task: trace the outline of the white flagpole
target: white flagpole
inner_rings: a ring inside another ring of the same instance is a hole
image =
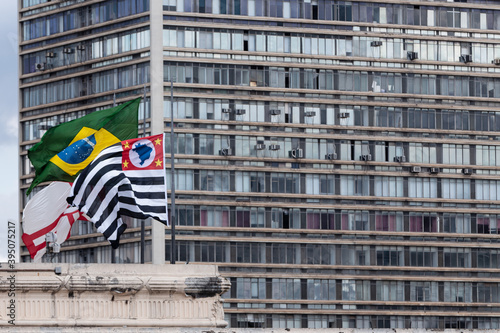
[[[113,248],[111,248],[111,263],[116,263],[116,250]],[[114,93],[113,96],[113,107],[116,107],[116,93]]]
[[[141,227],[140,248],[140,263],[143,264],[145,263],[145,220],[141,220]],[[143,100],[143,135],[144,138],[146,135],[146,90],[145,75],[143,70],[144,93]]]
[[[173,91],[173,79],[172,77],[171,82],[170,93],[171,91],[170,101],[171,121],[170,125],[171,129],[170,138],[171,162],[171,212],[170,216],[171,234],[171,254],[170,263],[175,264],[176,253],[175,236],[176,215],[175,208],[175,192],[174,155],[174,144],[175,140],[174,129],[174,120],[173,122],[174,114]]]

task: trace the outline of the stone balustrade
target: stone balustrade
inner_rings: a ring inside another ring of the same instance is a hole
[[[15,265],[15,270],[8,269],[4,263],[0,272],[0,328],[12,327],[12,319],[17,327],[109,327],[172,327],[225,327],[221,295],[231,287],[229,281],[219,275],[217,267],[213,265],[188,265],[88,264],[38,264],[24,263]],[[16,309],[12,311],[12,301]]]

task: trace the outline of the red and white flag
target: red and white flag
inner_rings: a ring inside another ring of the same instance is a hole
[[[157,135],[127,140],[106,148],[81,172],[74,182],[70,194],[67,199],[69,203],[78,208],[95,226],[111,244],[114,249],[119,246],[120,235],[124,232],[127,226],[122,220],[122,216],[127,216],[139,219],[153,218],[168,226],[166,177],[164,165],[164,133]]]
[[[32,259],[36,262],[40,262],[42,257],[46,251],[46,244],[45,235],[50,232],[54,232],[57,236],[57,243],[60,244],[70,237],[71,228],[74,222],[79,219],[86,220],[76,207],[72,207],[67,203],[66,199],[71,189],[71,184],[62,182],[54,182],[33,196],[33,197],[27,204],[23,212],[23,232],[22,239],[30,254]]]

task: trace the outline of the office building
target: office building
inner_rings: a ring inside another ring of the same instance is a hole
[[[25,152],[50,126],[114,104],[147,93],[140,117],[146,116],[146,133],[170,132],[170,85],[173,80],[175,141],[167,143],[167,160],[172,147],[175,153],[176,171],[177,262],[216,263],[222,275],[231,279],[232,289],[226,294],[225,315],[231,327],[348,328],[500,328],[500,237],[498,232],[500,213],[500,2],[483,0],[456,1],[210,0],[20,0],[20,94],[21,154],[20,199],[25,205],[24,192],[33,177]],[[55,259],[65,262],[110,262],[111,249],[88,222],[74,227],[73,236]],[[117,253],[117,262],[139,262],[139,221],[132,221]],[[148,226],[146,261],[151,261],[150,230]],[[166,258],[170,256],[170,229],[166,231]]]

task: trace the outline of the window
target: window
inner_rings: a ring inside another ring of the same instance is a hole
[[[362,176],[340,175],[340,187],[341,185],[340,194],[343,195],[350,195],[352,196],[357,195],[361,195],[366,196],[370,195],[369,186],[370,188],[369,176]]]
[[[357,246],[354,247],[346,245],[341,245],[341,265],[368,265],[370,262],[370,251],[369,247]]]
[[[342,300],[352,301],[356,300],[356,281],[354,280],[342,280]]]
[[[253,192],[265,192],[265,187],[264,174],[262,173],[251,173],[250,178],[250,191]]]
[[[241,263],[262,263],[263,258],[264,258],[263,254],[265,250],[265,245],[262,243],[244,243],[238,242],[230,244],[231,261]],[[227,247],[223,250],[228,251]]]
[[[375,231],[403,231],[402,221],[403,223],[403,217],[402,213],[375,213]]]
[[[443,230],[441,231],[448,233],[470,233],[470,226],[471,216],[467,214],[451,214],[445,213],[442,218],[442,222]]]
[[[296,300],[301,299],[301,281],[302,280],[298,279],[272,278],[272,299],[291,300]]]
[[[27,21],[23,23],[23,40],[29,40],[54,34],[72,30],[94,24],[102,23],[122,17],[128,16],[144,12],[149,10],[149,2],[141,0],[124,1],[122,0],[112,0],[98,4],[94,4],[85,8],[65,11],[60,13]],[[42,3],[47,1],[36,1]]]
[[[460,282],[444,282],[444,302],[466,302],[468,303],[472,301],[472,283]]]
[[[264,278],[236,278],[235,288],[236,290],[236,297],[242,299],[266,299],[266,282]]]
[[[402,248],[394,247],[377,247],[376,251],[377,263],[378,266],[404,266],[403,259],[403,252]]]
[[[307,299],[312,300],[336,300],[336,280],[316,279],[307,279]]]
[[[499,302],[499,287],[497,283],[478,283],[477,286],[477,301],[480,302],[491,303],[495,303]]]
[[[329,230],[327,229],[333,230],[335,227],[335,220],[334,222],[335,215],[334,211],[308,210],[306,214],[306,225],[307,229],[322,229]]]
[[[299,251],[299,246],[296,244],[281,244],[275,243],[271,245],[272,263],[287,264],[297,264],[297,251]]]
[[[216,226],[229,227],[229,210],[226,208],[200,206],[200,226]]]
[[[409,162],[422,163],[430,163],[434,164],[437,163],[436,156],[437,156],[436,145],[434,144],[410,143],[409,148]]]
[[[237,208],[236,213],[236,227],[250,227],[250,211],[246,210],[243,210],[239,208]]]
[[[413,177],[408,179],[408,196],[414,198],[437,198],[437,178],[417,178]]]
[[[476,219],[476,232],[480,234],[498,234],[498,217],[495,215],[490,216],[478,215]]]
[[[366,211],[343,211],[341,215],[341,230],[369,230],[369,213]]]
[[[414,215],[410,215],[410,232],[438,232],[438,221],[437,216],[432,216],[426,215],[420,216]]]
[[[476,180],[475,185],[475,191],[476,199],[481,200],[498,200],[500,197],[500,182],[495,180]]]
[[[484,268],[494,268],[498,267],[498,261],[499,255],[497,250],[493,249],[477,249],[477,267]]]
[[[300,174],[280,173],[271,173],[271,189],[272,193],[300,193]]]
[[[382,301],[404,301],[404,281],[376,281],[376,299]]]
[[[489,166],[493,166],[497,165],[497,161],[499,161],[500,163],[500,147],[495,146],[491,146],[477,145],[476,148],[476,164],[479,165]]]
[[[437,267],[437,248],[421,247],[410,247],[410,266],[425,267]]]
[[[470,183],[471,183],[469,179],[446,179],[442,178],[441,181],[442,194],[442,198],[453,199],[470,199],[470,194],[471,192],[470,187]]]
[[[404,185],[404,181],[403,177],[390,177],[374,176],[375,192],[375,196],[386,197],[403,197],[404,195],[403,189]]]
[[[470,249],[454,248],[449,249],[444,249],[444,267],[455,267],[470,268]]]
[[[443,151],[442,155],[444,164],[449,164],[466,165],[470,164],[470,146],[468,145],[444,144],[442,146]]]
[[[437,301],[438,297],[437,282],[429,282],[411,281],[410,284],[410,301],[428,302]]]
[[[339,21],[352,21],[352,3],[348,1],[339,1],[333,5],[332,14],[333,19]]]
[[[448,27],[459,28],[461,27],[461,21],[460,10],[457,8],[451,8],[447,10],[447,25]]]
[[[408,108],[408,128],[421,128],[428,129],[428,128],[432,129],[436,128],[436,121],[435,110],[424,109],[416,108]]]

